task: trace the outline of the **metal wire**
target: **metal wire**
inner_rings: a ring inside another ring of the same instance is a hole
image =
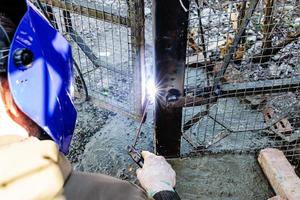
[[[145,106],[143,114],[137,130],[136,133],[133,143],[132,147],[135,147],[136,146],[141,133],[142,127],[145,121],[146,115],[147,115],[148,107],[149,103],[150,103],[148,99],[147,99],[145,103]]]
[[[183,121],[182,128],[185,139],[200,152],[221,152],[226,151],[241,152],[254,152],[266,147],[275,147],[283,150],[289,159],[296,163],[300,160],[300,108],[299,104],[300,72],[300,48],[299,33],[300,14],[297,0],[285,1],[269,1],[247,0],[231,1],[209,0],[205,1],[191,0],[189,8],[189,29],[185,76],[185,102],[183,106]],[[74,57],[80,68],[91,97],[94,103],[111,110],[134,116],[141,115],[142,102],[140,69],[142,69],[141,48],[143,41],[142,31],[143,25],[143,1],[137,0],[128,1],[118,0],[108,2],[103,0],[84,1],[78,0],[41,0],[55,25],[69,40],[72,44]]]
[[[116,0],[112,1],[96,0],[91,1],[71,0],[39,0],[47,14],[48,18],[52,21],[53,26],[59,29],[62,34],[69,40],[72,46],[74,60],[77,62],[87,88],[91,102],[96,105],[102,107],[140,119],[142,112],[142,99],[140,83],[141,79],[140,71],[142,55],[141,51],[143,37],[141,33],[143,12],[143,4],[141,0]]]

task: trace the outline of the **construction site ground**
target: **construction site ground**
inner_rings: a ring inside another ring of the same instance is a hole
[[[216,153],[217,154],[200,155],[179,159],[168,160],[174,168],[177,174],[177,184],[176,189],[182,198],[186,200],[208,199],[243,199],[248,200],[256,199],[260,200],[267,199],[275,195],[267,180],[261,170],[257,160],[257,156],[253,154],[246,154]],[[137,183],[135,172],[137,166],[127,154],[126,146],[132,143],[138,122],[123,116],[111,113],[95,107],[87,102],[79,107],[79,120],[77,124],[78,128],[73,140],[71,150],[68,156],[76,170],[98,173],[102,173]],[[142,134],[139,140],[137,148],[145,150],[153,151],[152,135],[153,133],[151,111],[143,128]],[[193,149],[183,140],[182,152],[187,154]]]

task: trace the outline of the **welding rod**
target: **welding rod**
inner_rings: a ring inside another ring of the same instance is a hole
[[[138,128],[136,134],[132,147],[135,147],[136,145],[141,132],[142,126],[144,122],[146,116],[147,110],[149,104],[149,100],[147,99],[146,98],[145,105],[144,112],[143,112],[141,120]]]

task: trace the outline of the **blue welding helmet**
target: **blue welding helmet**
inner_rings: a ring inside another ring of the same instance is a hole
[[[71,47],[65,38],[55,29],[51,25],[35,6],[26,0],[27,5],[27,9],[18,26],[15,33],[10,46],[7,70],[9,85],[13,98],[18,107],[30,118],[40,126],[59,146],[62,152],[67,153],[74,130],[77,116],[75,108],[72,101],[71,86],[72,88],[72,62]]]

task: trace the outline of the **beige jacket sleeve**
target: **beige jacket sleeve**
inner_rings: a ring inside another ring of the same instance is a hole
[[[22,199],[26,200],[45,199],[65,199],[62,195],[64,182],[71,172],[71,165],[64,157],[60,155],[57,145],[52,141],[49,140],[41,141],[33,137],[27,138],[23,138],[16,136],[0,136],[0,199],[4,199],[17,200]]]

